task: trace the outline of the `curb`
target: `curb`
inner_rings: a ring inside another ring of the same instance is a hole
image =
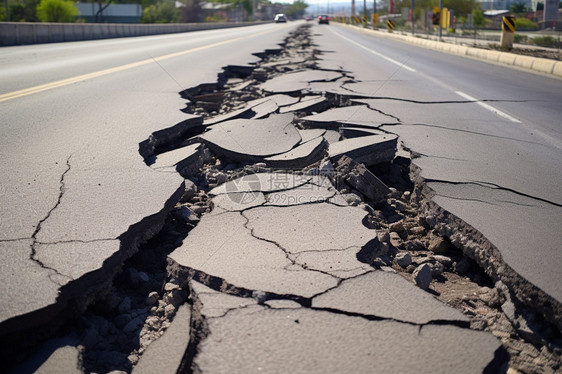
[[[553,60],[515,54],[507,52],[502,52],[457,45],[403,35],[398,35],[371,29],[361,28],[350,25],[338,23],[338,25],[358,30],[368,34],[372,34],[389,39],[398,40],[410,44],[450,54],[474,59],[498,65],[510,67],[516,69],[525,70],[534,73],[562,78],[562,61]]]

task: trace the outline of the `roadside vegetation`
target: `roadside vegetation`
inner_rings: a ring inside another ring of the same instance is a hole
[[[302,18],[308,5],[304,0],[295,0],[292,4],[282,3],[275,3],[269,0],[206,0],[207,6],[212,6],[216,11],[203,11],[203,0],[180,0],[176,1],[162,0],[88,0],[82,1],[97,4],[98,9],[104,9],[113,4],[140,4],[143,10],[140,23],[170,23],[193,22],[218,22],[231,20],[233,12],[237,14],[237,20],[251,20],[255,18],[254,9],[261,7],[269,7],[275,9],[277,13],[284,13],[293,18]],[[79,18],[79,12],[74,1],[68,0],[4,0],[0,5],[0,21],[21,22],[85,22]]]
[[[42,22],[73,22],[79,13],[78,9],[76,7],[72,1],[62,0],[42,0],[36,8],[36,12],[38,20]]]

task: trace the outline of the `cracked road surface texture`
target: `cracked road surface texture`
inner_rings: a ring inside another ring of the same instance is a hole
[[[185,181],[177,174],[162,175],[139,163],[139,155],[122,155],[120,164],[113,159],[114,169],[106,170],[101,166],[107,157],[115,157],[100,151],[98,159],[85,159],[79,156],[69,156],[60,171],[58,186],[51,186],[47,183],[40,188],[46,192],[44,201],[52,204],[42,213],[44,204],[25,203],[36,208],[25,218],[37,217],[37,222],[18,222],[20,226],[15,227],[12,220],[3,220],[1,233],[3,254],[0,282],[5,285],[0,308],[0,336],[11,336],[3,341],[18,341],[28,334],[17,333],[23,330],[28,332],[51,321],[72,303],[79,310],[84,308],[99,291],[109,286],[116,267],[137,250],[138,243],[149,238],[161,229],[163,218],[183,192]],[[10,206],[3,207],[7,215],[25,200],[14,197],[10,201]],[[107,140],[106,146],[120,142],[119,147],[132,142],[125,132],[123,140]],[[123,179],[125,171],[136,178]],[[14,274],[27,281],[16,281]],[[153,198],[148,203],[144,196],[149,195]],[[127,209],[123,209],[123,201],[128,201]],[[19,181],[8,188],[19,185]],[[137,144],[131,144],[133,150]]]
[[[556,161],[557,154],[535,138],[477,127],[486,117],[474,103],[444,95],[428,99],[414,83],[408,98],[392,98],[392,88],[379,96],[381,87],[393,88],[397,82],[345,57],[345,50],[328,53],[327,31],[316,29],[311,46],[309,25],[290,35],[284,46],[285,51],[271,50],[259,66],[233,66],[225,68],[226,84],[203,84],[183,92],[195,117],[171,128],[155,132],[138,147],[150,170],[162,179],[146,182],[168,194],[163,212],[175,205],[169,218],[190,228],[184,234],[165,228],[174,241],[161,276],[167,281],[161,290],[139,296],[140,306],[131,307],[133,296],[120,299],[114,289],[83,318],[87,328],[77,324],[66,331],[75,341],[59,346],[39,370],[47,372],[57,365],[74,373],[81,357],[91,371],[208,373],[245,372],[346,373],[353,372],[448,373],[505,372],[509,366],[527,372],[531,362],[551,373],[560,368],[560,338],[541,318],[555,324],[561,321],[558,290],[540,282],[559,278],[555,251],[541,253],[554,257],[544,272],[533,279],[519,263],[532,260],[504,253],[505,230],[487,235],[485,226],[491,218],[513,225],[501,229],[514,230],[524,220],[508,216],[546,212],[556,215],[560,207],[553,183],[536,195],[530,176],[520,176],[527,182],[515,189],[516,178],[496,171],[480,172],[485,157],[491,157],[494,168],[508,167],[508,144],[522,142],[544,149]],[[107,236],[88,235],[67,207],[85,199],[73,184],[74,156],[61,171],[59,198],[29,238],[0,243],[0,251],[17,244],[22,252],[11,260],[38,280],[49,278],[43,296],[23,311],[31,313],[54,303],[56,291],[71,299],[78,280],[83,290],[108,277],[125,260],[121,246],[128,242],[130,254],[141,239],[117,226]],[[467,277],[458,292],[472,291],[445,305],[447,291],[438,292],[430,284],[459,287],[449,280],[479,266],[483,269],[475,282]],[[426,118],[416,106],[428,108],[436,104],[462,107],[458,120]],[[124,272],[135,289],[150,281],[149,276],[126,262]],[[49,225],[75,218],[79,224],[61,236],[53,235]],[[474,316],[496,313],[505,328],[489,328]],[[148,237],[165,225],[163,216],[148,218]],[[94,245],[102,262],[78,262]],[[473,137],[484,137],[484,149],[462,148]],[[404,181],[399,165],[407,165],[414,181]],[[479,291],[488,308],[470,298]],[[401,190],[386,185],[378,176],[401,186]],[[397,71],[397,79],[406,80],[409,72]],[[533,358],[513,359],[520,352]],[[473,307],[470,314],[457,303]],[[91,317],[93,312],[105,309],[106,313]],[[26,292],[15,285],[13,292]]]
[[[241,298],[236,299],[192,283],[192,289],[201,313],[206,318],[208,337],[200,344],[200,353],[195,357],[194,366],[201,372],[226,373],[233,372],[276,372],[289,371],[297,373],[345,373],[396,372],[407,373],[432,372],[438,373],[459,372],[482,372],[493,358],[495,349],[500,348],[497,340],[491,335],[454,326],[432,325],[419,326],[388,320],[369,320],[361,317],[289,305],[260,305]],[[239,343],[243,336],[243,344]]]
[[[353,98],[352,102],[366,104],[372,109],[396,119],[394,124],[379,126],[381,130],[398,135],[402,143],[418,157],[413,160],[420,183],[427,183],[428,194],[433,194],[438,207],[430,203],[426,206],[426,215],[444,217],[439,211],[451,213],[482,234],[466,253],[489,269],[491,274],[508,282],[519,299],[528,304],[540,304],[544,309],[544,317],[556,323],[562,331],[562,290],[558,286],[562,281],[562,258],[560,254],[562,202],[562,175],[559,171],[562,160],[559,143],[553,138],[533,130],[515,119],[492,113],[481,106],[482,102],[473,102],[450,87],[430,79],[439,89],[433,89],[423,82],[423,74],[399,70],[389,79],[376,70],[369,69],[363,60],[348,58],[354,51],[329,32],[315,34],[314,41],[320,50],[334,48],[334,42],[343,44],[319,63],[319,67],[352,71],[357,79],[364,82],[348,83],[343,86]],[[457,232],[456,243],[467,242],[459,225],[451,221],[439,223],[437,228],[443,235],[452,236]],[[398,87],[408,84],[407,95]],[[490,104],[501,99],[495,97]]]

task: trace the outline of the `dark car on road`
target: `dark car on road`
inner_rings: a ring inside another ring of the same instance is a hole
[[[318,23],[321,24],[329,24],[330,18],[328,15],[320,15],[318,18]]]
[[[275,23],[283,23],[287,22],[286,16],[283,14],[276,14],[275,18],[274,19]]]

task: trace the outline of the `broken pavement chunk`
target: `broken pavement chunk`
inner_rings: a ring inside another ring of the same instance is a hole
[[[210,286],[207,282],[222,283],[221,287],[237,288],[240,293],[258,290],[268,294],[287,295],[308,298],[336,286],[338,281],[335,277],[315,271],[306,270],[292,262],[281,248],[272,242],[256,238],[247,227],[247,219],[237,212],[228,212],[221,214],[203,216],[200,222],[190,233],[182,245],[169,255],[168,271],[182,281],[192,278]]]
[[[217,153],[238,161],[261,161],[262,158],[287,152],[301,142],[300,134],[292,123],[294,114],[286,114],[272,115],[266,119],[256,120],[237,119],[225,122],[212,126],[209,131],[199,136],[200,139],[208,145],[211,149]]]
[[[338,131],[332,130],[326,130],[325,134],[323,135],[326,140],[329,144],[332,144],[340,141],[341,139],[341,135]]]
[[[278,106],[274,101],[270,100],[267,100],[262,103],[253,107],[252,109],[255,113],[253,117],[255,119],[261,119],[279,111],[279,107]]]
[[[287,253],[294,254],[309,251],[323,251],[353,247],[361,248],[376,236],[376,232],[362,225],[362,221],[368,213],[360,207],[340,207],[327,203],[295,205],[289,208],[265,206],[249,210],[244,213],[248,220],[247,228],[251,230],[255,237],[274,242],[283,248]]]
[[[320,160],[328,147],[328,144],[323,137],[319,137],[308,142],[302,144],[285,153],[265,158],[264,161],[268,166],[282,168],[297,168],[301,169],[315,162]]]
[[[203,161],[199,162],[202,150],[200,142],[163,153],[157,155],[154,163],[150,166],[154,169],[164,169],[172,167],[176,167],[176,170],[183,176],[189,171],[194,171],[195,168],[201,167]]]
[[[302,143],[304,143],[322,136],[326,133],[326,130],[322,129],[306,129],[302,130],[300,129],[298,130],[300,134],[302,139]]]
[[[265,204],[266,200],[262,192],[258,192],[250,191],[248,192],[236,192],[218,195],[212,199],[213,208],[213,212],[223,212],[228,211],[232,212],[236,211],[240,211]]]
[[[372,128],[378,128],[385,124],[392,124],[396,123],[396,119],[394,118],[368,108],[366,105],[358,105],[354,106],[342,107],[328,110],[321,113],[303,117],[301,120],[310,125],[323,127],[324,126],[342,125],[344,124],[349,125],[362,126]]]
[[[151,343],[142,355],[140,360],[131,373],[137,374],[148,373],[171,374],[177,372],[182,362],[186,350],[190,341],[191,306],[187,304],[183,304],[178,309],[170,325],[159,339]]]
[[[382,131],[374,129],[357,127],[346,126],[342,126],[339,130],[343,137],[346,138],[353,138],[365,136],[376,135],[382,135],[386,134]]]
[[[340,286],[314,298],[312,302],[312,308],[333,309],[351,313],[413,323],[422,325],[434,321],[452,321],[468,323],[468,319],[459,311],[442,303],[429,294],[419,289],[398,274],[378,270],[350,279],[344,280]]]
[[[208,126],[217,124],[226,121],[241,118],[252,118],[255,114],[251,106],[247,106],[240,109],[233,111],[227,113],[222,115],[218,115],[204,120],[203,123],[204,126]]]
[[[309,183],[293,189],[271,193],[266,195],[266,206],[283,206],[298,205],[312,203],[318,203],[326,201],[335,196],[338,191],[334,188],[328,188],[325,186],[320,186]]]
[[[267,101],[272,101],[279,107],[284,107],[292,105],[298,103],[300,99],[298,97],[294,97],[287,95],[279,94],[268,96],[253,100],[247,102],[247,105],[251,107],[261,104]]]
[[[501,346],[498,340],[488,333],[461,328],[455,326],[437,325],[419,326],[392,321],[370,321],[360,317],[355,317],[304,308],[292,309],[268,309],[261,307],[250,312],[243,309],[234,310],[223,317],[208,320],[208,336],[200,344],[194,363],[201,372],[216,373],[284,372],[299,373],[418,373],[422,372],[441,373],[473,373],[499,370],[503,360],[498,359]],[[245,344],[240,344],[242,336]]]
[[[280,109],[280,113],[293,112],[297,112],[297,111],[306,113],[317,112],[325,110],[329,107],[329,103],[327,99],[321,96],[313,96],[311,97],[306,97],[298,103]]]
[[[319,251],[313,250],[297,254],[294,258],[297,263],[310,269],[324,272],[342,279],[350,278],[373,271],[373,267],[364,263],[358,262],[357,255],[360,250],[358,247],[351,247],[341,250]]]
[[[367,166],[372,166],[381,163],[392,161],[395,157],[397,145],[397,136],[385,134],[387,135],[373,135],[349,139],[345,139],[339,142],[330,145],[329,150],[329,156],[333,161],[337,161],[342,155],[346,155],[354,160]]]
[[[225,183],[212,189],[209,193],[210,196],[214,196],[224,194],[250,192],[261,192],[265,193],[288,190],[308,183],[313,180],[313,176],[296,174],[294,173],[279,171],[281,172],[263,173],[249,174],[231,181]]]
[[[61,337],[53,338],[44,343],[27,361],[13,367],[10,373],[22,373],[49,374],[80,374],[84,372],[81,369],[81,350],[76,346],[77,342],[75,337],[68,335]]]
[[[231,310],[245,308],[258,305],[258,302],[253,298],[247,298],[239,297],[216,291],[196,281],[189,281],[189,286],[192,297],[198,299],[196,300],[198,311],[206,318],[216,318],[224,316]]]
[[[274,93],[283,93],[287,94],[292,93],[296,93],[307,89],[309,83],[317,81],[332,81],[342,77],[341,73],[327,71],[311,70],[305,70],[297,72],[284,74],[267,81],[260,86],[261,89],[267,92]]]
[[[178,139],[185,137],[188,132],[195,128],[200,127],[203,123],[203,117],[193,115],[187,119],[171,127],[156,131],[151,134],[149,138],[139,143],[139,152],[142,157],[147,158],[153,156],[156,149],[160,147],[174,143]]]
[[[373,201],[378,201],[382,199],[392,191],[362,164],[356,162],[352,159],[344,155],[338,159],[336,170],[337,174],[342,177],[345,181],[364,195]]]

